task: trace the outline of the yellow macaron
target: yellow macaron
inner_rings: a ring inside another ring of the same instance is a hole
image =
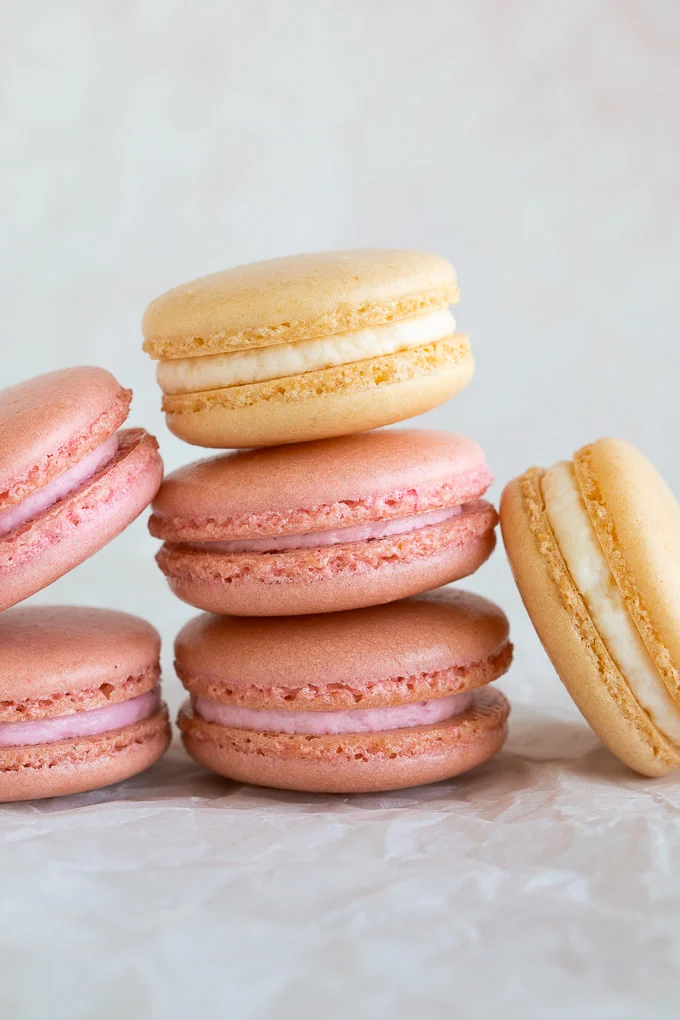
[[[163,407],[170,430],[191,444],[216,448],[244,448],[296,442],[354,433],[400,421],[432,409],[466,386],[475,367],[466,335],[457,334],[449,306],[459,299],[456,271],[444,258],[428,253],[398,250],[357,250],[292,256],[232,268],[179,286],[151,302],[143,319],[144,349],[159,362],[157,377],[164,394]]]
[[[613,753],[637,772],[656,777],[680,766],[680,505],[654,467],[632,445],[618,439],[602,439],[579,450],[570,461],[558,463],[548,470],[534,468],[505,486],[500,511],[503,538],[522,598],[553,665],[585,718]]]

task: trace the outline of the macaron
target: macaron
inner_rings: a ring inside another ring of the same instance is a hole
[[[37,592],[91,556],[127,527],[149,503],[161,484],[163,467],[156,440],[142,429],[119,430],[128,415],[132,392],[121,387],[112,375],[97,367],[78,367],[52,372],[0,391],[0,611]]]
[[[431,409],[461,390],[472,377],[473,364],[468,338],[458,332],[448,307],[459,299],[456,271],[444,258],[423,252],[395,250],[358,250],[299,255],[239,266],[181,285],[151,302],[143,318],[144,350],[160,362],[156,376],[164,394],[163,407],[170,430],[188,443],[213,448],[246,448],[313,440],[358,432],[401,421]]]
[[[497,515],[492,505],[481,498],[493,479],[482,451],[471,439],[443,432],[393,429],[301,444],[228,454],[189,465],[168,476],[154,501],[149,530],[164,542],[156,558],[175,595],[192,605],[213,612],[257,616],[305,614],[351,609],[388,602],[442,585],[474,572],[494,550]]]
[[[641,453],[623,440],[601,439],[577,451],[572,459],[545,469],[533,468],[507,485],[501,501],[501,522],[504,541],[519,590],[539,636],[555,668],[585,718],[607,746],[622,761],[643,775],[658,776],[680,766],[680,506],[658,472]]]
[[[135,775],[155,763],[167,749],[171,738],[167,710],[160,697],[159,636],[151,625],[131,615],[107,610],[71,607],[21,606],[0,614],[0,802],[35,799],[73,794],[103,787]]]
[[[504,744],[509,706],[502,692],[485,686],[508,670],[512,655],[507,619],[499,608],[479,596],[453,590],[443,591],[383,606],[326,615],[257,619],[203,614],[185,626],[175,642],[176,671],[191,697],[180,712],[179,724],[186,749],[195,760],[225,777],[252,784],[307,792],[360,793],[405,788],[450,778],[488,761]]]

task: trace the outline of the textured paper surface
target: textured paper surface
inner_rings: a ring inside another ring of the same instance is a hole
[[[191,763],[179,745],[148,774],[97,794],[0,808],[0,856],[3,878],[0,941],[0,1016],[15,1020],[185,1016],[374,1018],[459,1017],[480,1020],[499,1015],[514,1018],[661,1020],[678,1016],[678,950],[680,787],[676,776],[655,782],[636,778],[610,757],[583,723],[547,666],[541,675],[526,676],[521,660],[501,685],[514,701],[511,741],[500,757],[466,778],[410,791],[353,798],[311,796],[242,787],[210,775]],[[174,709],[181,698],[176,680],[166,680]],[[524,621],[515,637],[530,636]]]

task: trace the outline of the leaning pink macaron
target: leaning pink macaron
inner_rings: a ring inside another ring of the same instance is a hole
[[[509,707],[502,693],[485,686],[508,670],[512,656],[507,620],[500,609],[479,596],[451,589],[386,605],[334,614],[259,619],[205,614],[188,623],[175,641],[176,671],[192,697],[180,712],[179,723],[187,751],[199,762],[225,777],[253,784],[313,792],[348,793],[394,790],[450,778],[488,761],[504,744]]]
[[[159,637],[153,626],[129,614],[105,610],[70,607],[21,606],[0,614],[0,802],[34,799],[77,793],[109,785],[137,774],[156,762],[170,744],[170,729],[166,709],[160,698]]]
[[[437,587],[472,573],[487,559],[495,545],[496,510],[481,498],[493,480],[480,447],[468,438],[443,432],[394,429],[308,443],[226,455],[194,463],[168,476],[154,501],[150,532],[165,542],[156,557],[175,595],[192,605],[213,612],[255,616],[307,614],[351,609],[388,602]]]
[[[127,417],[132,393],[121,387],[110,373],[95,367],[80,367],[48,373],[0,392],[0,610],[8,608],[43,588],[92,555],[127,527],[146,507],[161,484],[163,468],[156,440],[142,429],[118,430]]]

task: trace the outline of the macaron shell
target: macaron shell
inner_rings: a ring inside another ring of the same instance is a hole
[[[255,785],[308,792],[353,794],[396,790],[452,778],[485,762],[500,750],[506,740],[509,705],[500,691],[486,689],[474,693],[472,709],[463,714],[434,725],[369,733],[316,736],[269,733],[224,727],[196,718],[188,707],[181,711],[178,722],[187,751],[197,762],[230,779]]]
[[[487,503],[488,510],[453,518],[449,521],[403,535],[352,544],[260,554],[224,554],[196,551],[181,545],[163,545],[156,558],[176,597],[206,611],[247,616],[272,616],[332,612],[380,604],[432,589],[467,576],[477,570],[489,557],[495,546],[496,511]]]
[[[387,605],[341,613],[269,618],[200,615],[185,625],[174,642],[177,674],[189,691],[220,702],[256,708],[303,710],[341,710],[409,703],[434,694],[444,696],[477,686],[500,676],[510,664],[509,622],[500,608],[482,597],[459,589],[448,588]]]
[[[159,678],[160,637],[155,629],[145,621],[125,613],[101,609],[67,606],[44,606],[24,605],[3,612],[0,617],[0,722],[14,722],[47,718],[75,711],[98,708],[142,694],[156,685]]]
[[[606,745],[618,758],[643,775],[660,776],[680,765],[680,755],[659,731],[641,708],[607,650],[567,569],[548,522],[540,487],[541,470],[534,469],[508,484],[502,495],[500,513],[503,538],[515,579],[524,603],[536,630],[557,672],[584,717]]]
[[[680,521],[680,506],[676,498],[652,464],[636,449],[622,440],[602,439],[578,451],[574,458],[575,471],[592,524],[627,608],[671,696],[680,704]]]
[[[127,727],[96,736],[79,739],[64,740],[47,744],[0,748],[0,803],[70,795],[106,787],[142,772],[157,762],[167,749],[171,740],[171,732],[166,705],[152,716]]]
[[[85,486],[0,541],[0,610],[7,609],[45,587],[91,556],[125,529],[151,501],[162,481],[163,467],[155,438],[141,429],[121,431],[118,456]]]
[[[459,293],[454,268],[442,257],[419,251],[366,249],[296,255],[239,266],[180,285],[151,302],[143,319],[144,349],[155,358],[176,358],[292,342],[377,325],[456,302]]]
[[[264,535],[301,534],[427,511],[480,499],[493,480],[482,449],[467,437],[445,432],[420,429],[385,429],[308,443],[239,452],[206,459],[185,466],[166,477],[153,503],[150,533],[165,540],[187,541],[258,537]]]
[[[395,423],[426,412],[447,400],[466,386],[473,375],[474,365],[467,336],[457,334],[445,340],[391,355],[276,380],[186,395],[165,396],[163,402],[167,425],[173,433],[190,444],[211,448],[250,448],[310,441],[364,431]]]
[[[0,392],[0,511],[15,504],[65,470],[75,459],[79,459],[115,432],[127,417],[132,392],[122,388],[110,373],[95,367],[79,367],[52,372],[26,381]]]

